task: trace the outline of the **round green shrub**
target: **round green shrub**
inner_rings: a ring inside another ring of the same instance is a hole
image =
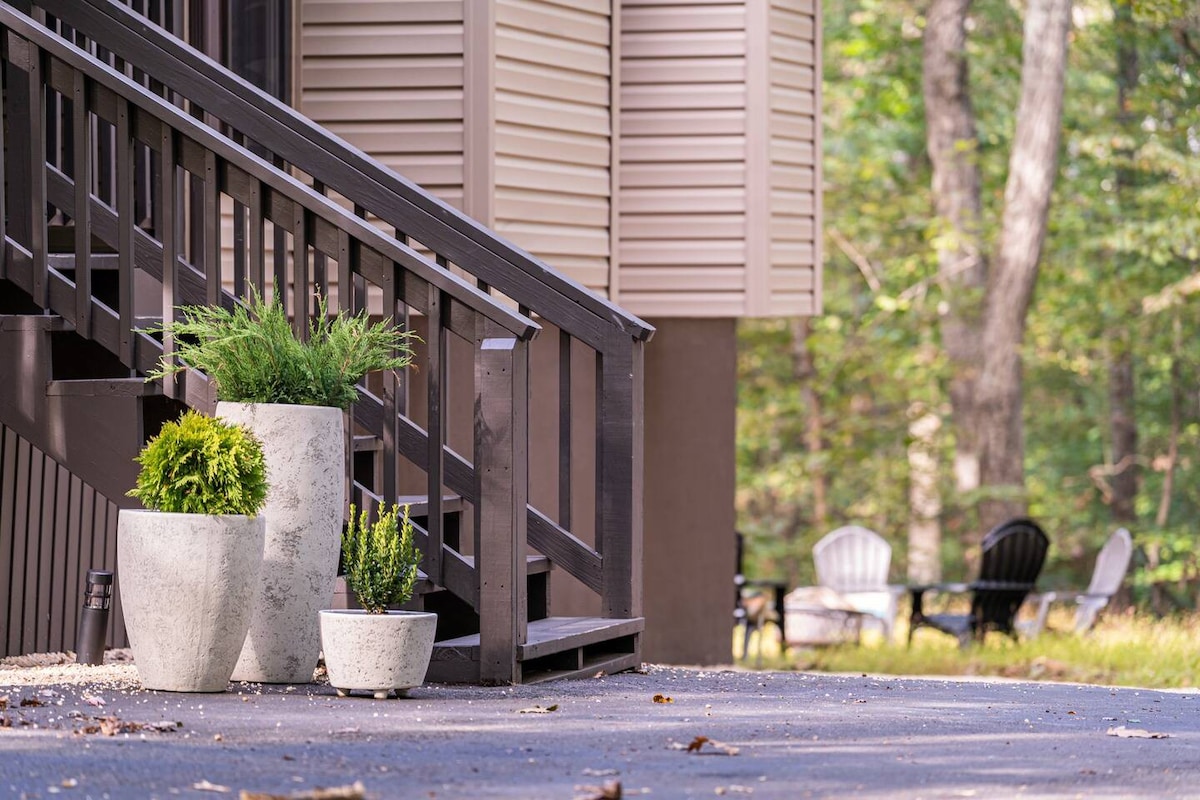
[[[399,605],[411,599],[416,585],[421,554],[414,541],[414,529],[409,516],[409,507],[405,505],[402,513],[397,505],[393,504],[390,509],[381,509],[378,519],[372,523],[367,512],[357,513],[355,506],[351,505],[349,522],[343,534],[342,546],[347,585],[363,608],[370,613],[382,613],[391,605]]]
[[[211,514],[238,514],[253,516],[264,506],[267,492],[266,468],[260,442],[246,428],[188,410],[178,421],[165,424],[158,435],[149,441],[136,459],[141,466],[136,487],[128,493],[150,509],[168,512]]]

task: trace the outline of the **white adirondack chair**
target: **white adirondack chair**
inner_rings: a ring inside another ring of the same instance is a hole
[[[1039,605],[1035,620],[1028,626],[1027,633],[1030,638],[1036,637],[1044,628],[1051,604],[1057,601],[1073,602],[1077,605],[1075,619],[1074,632],[1078,634],[1086,632],[1092,628],[1100,611],[1107,605],[1110,599],[1119,589],[1126,573],[1132,556],[1133,544],[1129,531],[1122,527],[1115,531],[1098,554],[1091,580],[1085,593],[1073,595],[1056,592],[1047,592],[1038,596]]]
[[[818,541],[813,550],[818,585],[835,590],[846,602],[872,620],[879,620],[886,641],[891,643],[897,609],[897,599],[904,591],[904,587],[887,584],[891,555],[891,545],[875,532],[860,526],[846,526],[834,530]]]

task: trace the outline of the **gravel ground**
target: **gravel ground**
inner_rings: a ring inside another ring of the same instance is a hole
[[[505,688],[425,685],[405,699],[337,698],[327,685],[275,686],[232,684],[224,694],[191,695],[141,691],[127,662],[92,668],[63,664],[0,667],[0,798],[143,798],[527,798],[609,800],[614,797],[901,798],[1200,798],[1200,698],[1196,694],[1063,684],[915,679],[648,667],[644,672]]]

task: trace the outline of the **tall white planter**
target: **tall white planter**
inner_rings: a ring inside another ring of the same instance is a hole
[[[331,606],[335,587],[344,503],[345,460],[342,410],[330,407],[219,402],[216,416],[248,427],[262,442],[269,486],[265,508],[266,536],[259,589],[252,601],[250,626],[241,655],[233,674],[233,680],[269,683],[310,683],[320,652],[318,611]]]
[[[136,666],[144,688],[184,692],[224,692],[241,650],[250,620],[250,598],[257,589],[264,542],[265,520],[262,516],[184,514],[125,509],[119,513],[117,570],[125,623]]]

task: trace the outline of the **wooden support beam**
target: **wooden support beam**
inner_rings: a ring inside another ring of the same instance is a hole
[[[598,363],[597,402],[598,415],[597,472],[599,479],[596,528],[598,549],[601,555],[603,576],[602,614],[611,618],[642,617],[642,481],[643,469],[642,442],[644,423],[642,415],[643,371],[643,342],[622,337],[626,343],[623,348],[616,343],[607,348]]]
[[[476,352],[476,405],[475,434],[477,497],[475,508],[476,563],[480,584],[480,681],[490,684],[520,683],[521,669],[517,655],[527,636],[526,601],[526,546],[528,385],[527,344],[513,338],[484,338]]]

